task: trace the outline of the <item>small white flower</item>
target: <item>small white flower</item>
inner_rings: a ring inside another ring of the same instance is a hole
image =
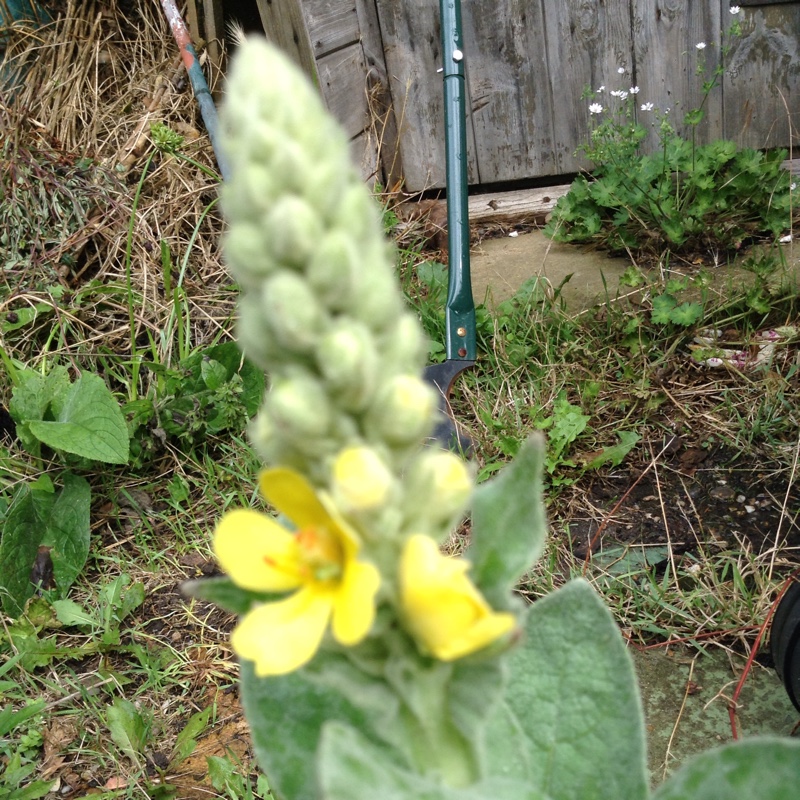
[[[613,96],[624,100],[628,97],[628,92],[621,90],[614,90],[609,93]]]
[[[618,74],[624,74],[625,72],[625,68],[623,67],[619,67],[617,70]]]
[[[604,110],[602,105],[598,103],[593,103],[589,105],[589,110],[590,114],[599,114]]]
[[[643,111],[648,112],[653,110],[654,106],[655,105],[651,102],[646,102],[640,106],[640,110]]]
[[[794,182],[790,184],[790,191],[794,191],[797,187],[797,183],[795,182]]]
[[[703,50],[707,47],[705,42],[700,42],[696,44],[696,49],[699,50]]]
[[[596,93],[601,93],[605,91],[605,87],[606,86],[602,85],[596,90]]]
[[[632,95],[638,94],[639,92],[639,88],[638,86],[634,86],[629,89],[629,93]]]
[[[741,10],[740,6],[734,5],[729,8],[730,13],[733,15],[737,15],[739,14]]]
[[[787,243],[791,242],[793,238],[792,234],[788,234],[779,238],[779,243]]]

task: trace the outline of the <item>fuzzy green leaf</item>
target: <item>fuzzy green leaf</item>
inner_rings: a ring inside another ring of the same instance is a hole
[[[318,800],[316,755],[323,725],[332,720],[337,720],[364,730],[369,730],[365,716],[336,691],[312,683],[301,671],[290,675],[266,679],[255,677],[252,661],[242,661],[241,666],[241,697],[246,716],[251,728],[252,741],[260,766],[268,777],[275,796],[281,800]]]
[[[506,800],[547,800],[545,795],[529,784],[506,777],[492,777],[463,788],[448,787],[437,776],[423,776],[414,773],[390,759],[387,753],[360,732],[340,723],[333,722],[325,726],[320,747],[319,760],[319,775],[321,795],[326,800],[374,800],[379,797],[383,800],[486,800],[491,797]]]
[[[742,800],[784,800],[795,795],[800,787],[800,742],[766,737],[732,744],[704,753],[685,765],[665,782],[655,793],[653,800]]]
[[[472,543],[466,556],[473,562],[473,578],[495,608],[508,607],[510,589],[539,557],[543,549],[547,529],[542,496],[542,467],[544,455],[544,444],[541,436],[535,436],[524,443],[514,461],[491,481],[481,485],[475,493],[472,509]]]
[[[512,768],[502,735],[509,729],[508,714],[514,715],[526,744],[533,787],[559,800],[644,800],[648,795],[643,716],[633,666],[612,615],[587,583],[576,581],[531,605],[524,644],[511,656],[511,673],[503,715],[498,712],[486,738],[492,746],[490,768],[496,775]]]
[[[84,372],[77,381],[71,385],[63,398],[54,398],[53,409],[57,416],[55,421],[31,421],[28,426],[32,434],[49,447],[101,462],[116,464],[127,463],[129,452],[129,439],[126,424],[119,405],[100,376]]]

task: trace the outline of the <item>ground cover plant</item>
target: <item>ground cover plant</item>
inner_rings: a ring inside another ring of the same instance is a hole
[[[11,127],[42,142],[30,118],[55,119],[64,149],[115,164],[131,134],[140,129],[146,144],[113,193],[93,207],[82,228],[65,230],[58,243],[75,244],[69,273],[53,269],[52,242],[17,251],[4,273],[2,346],[12,369],[3,371],[3,407],[19,416],[12,371],[31,371],[71,393],[84,375],[97,375],[123,415],[129,439],[128,463],[116,465],[36,439],[16,437],[17,418],[8,419],[1,457],[3,532],[27,504],[52,503],[84,482],[90,487],[88,517],[73,518],[89,546],[72,584],[40,585],[21,615],[6,612],[0,644],[0,788],[12,798],[44,796],[54,785],[63,796],[152,797],[266,797],[269,785],[252,765],[248,731],[235,696],[238,668],[228,645],[234,617],[177,593],[180,581],[214,573],[209,536],[223,509],[253,505],[258,461],[243,433],[256,385],[229,348],[235,289],[219,263],[215,180],[174,157],[150,123],[161,123],[184,137],[177,150],[212,169],[209,147],[189,133],[195,114],[192,98],[165,88],[156,110],[144,111],[172,62],[171,39],[156,15],[134,16],[128,33],[73,8],[67,18],[86,48],[62,64],[98,63],[101,83],[64,88],[59,80],[36,102],[46,104],[69,97],[73,114],[47,114],[28,97]],[[552,531],[543,558],[518,588],[535,598],[581,573],[599,589],[631,642],[650,645],[683,638],[746,652],[784,576],[795,567],[797,548],[797,334],[796,290],[779,249],[753,253],[742,284],[713,285],[679,258],[654,273],[631,268],[628,294],[576,318],[563,311],[557,289],[534,282],[497,310],[479,308],[481,355],[478,368],[459,382],[456,412],[477,439],[480,480],[496,475],[536,429],[551,437],[544,472]],[[441,339],[441,266],[409,247],[399,267],[413,308],[428,325],[434,359]],[[139,82],[114,82],[115,60],[135,63]],[[669,313],[687,303],[701,306],[700,318],[686,325]],[[110,110],[99,118],[80,106],[94,91]],[[67,424],[53,400],[34,423]],[[33,554],[44,578],[57,552]],[[448,545],[460,552],[470,533],[464,526]],[[90,60],[108,46],[111,62]],[[761,334],[784,329],[773,342]]]

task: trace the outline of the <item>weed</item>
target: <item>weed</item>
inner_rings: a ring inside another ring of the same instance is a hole
[[[559,199],[545,233],[559,241],[595,242],[613,251],[634,251],[640,254],[732,252],[758,237],[780,238],[790,226],[794,184],[789,173],[781,167],[787,151],[777,150],[765,153],[724,140],[698,146],[696,136],[708,96],[720,82],[731,37],[740,35],[739,21],[735,20],[727,33],[728,42],[721,43],[721,63],[706,79],[703,46],[698,45],[698,75],[704,77],[702,105],[685,113],[682,132],[678,131],[669,108],[660,110],[645,101],[637,110],[638,86],[611,91],[610,109],[595,100],[588,108],[592,118],[603,118],[592,130],[589,143],[580,148],[594,165],[592,176],[578,175],[567,194]],[[701,312],[693,306],[669,305],[666,299],[657,310],[659,321],[687,326],[698,319]],[[660,145],[656,153],[644,153],[649,133],[640,120],[652,117]]]

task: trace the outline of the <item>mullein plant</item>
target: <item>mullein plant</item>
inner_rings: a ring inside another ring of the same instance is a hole
[[[250,508],[226,511],[214,532],[213,547],[226,576],[193,583],[188,590],[241,616],[231,643],[240,660],[242,698],[258,759],[277,798],[342,800],[472,798],[647,798],[648,792],[641,708],[630,661],[611,615],[585,583],[575,581],[526,609],[512,587],[543,551],[546,524],[541,494],[542,443],[532,439],[498,478],[475,489],[471,467],[455,454],[424,445],[438,414],[434,391],[420,378],[427,347],[417,320],[404,303],[393,273],[393,253],[383,236],[377,205],[351,165],[347,140],[305,78],[284,56],[260,39],[242,44],[230,73],[223,122],[232,177],[223,190],[223,206],[229,225],[224,244],[228,263],[242,290],[238,336],[244,352],[268,373],[271,387],[251,430],[253,444],[268,465],[259,478],[260,492],[278,516]],[[784,743],[742,750],[747,774],[768,751],[766,778],[800,780],[800,747]],[[472,541],[464,558],[443,556],[439,546],[469,508]],[[751,797],[752,783],[739,783],[725,797]]]

